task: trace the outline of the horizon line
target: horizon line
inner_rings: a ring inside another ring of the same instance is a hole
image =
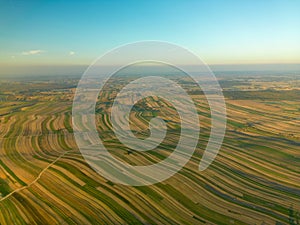
[[[60,63],[54,64],[20,64],[16,65],[10,64],[1,64],[0,62],[0,67],[43,67],[50,67],[55,66],[53,67],[58,67],[69,66],[67,67],[75,66],[79,67],[80,66],[89,66],[93,63],[87,64],[58,64]],[[241,66],[246,65],[244,66],[250,65],[248,66],[255,65],[300,65],[300,62],[290,63],[285,62],[279,63],[205,63],[205,62],[203,63],[209,66]],[[109,65],[104,65],[107,66],[123,66],[120,64],[107,64]],[[192,66],[197,66],[194,64],[179,64],[177,65]],[[156,65],[152,65],[150,64],[146,66],[158,66]]]

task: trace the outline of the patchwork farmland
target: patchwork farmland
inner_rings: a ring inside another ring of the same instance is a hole
[[[201,133],[197,149],[192,158],[182,170],[164,182],[149,186],[133,187],[114,184],[95,172],[85,161],[77,147],[72,130],[72,101],[78,79],[57,78],[52,80],[24,81],[4,80],[0,82],[0,224],[227,224],[299,224],[300,198],[300,120],[299,79],[285,82],[277,78],[271,82],[260,79],[220,79],[226,100],[228,119],[225,139],[219,155],[210,167],[203,172],[198,172],[198,166],[210,132],[210,112],[204,95],[199,91],[193,89],[185,79],[177,78],[178,82],[184,84],[197,106],[201,128]],[[108,88],[100,93],[100,100],[96,109],[96,117],[99,134],[105,145],[115,157],[133,165],[146,165],[159,162],[170,154],[176,145],[180,133],[179,118],[172,106],[167,102],[152,98],[144,99],[135,106],[131,114],[132,129],[136,136],[141,138],[149,136],[148,123],[151,118],[159,115],[167,121],[168,130],[167,137],[157,150],[146,152],[137,152],[127,149],[117,139],[112,131],[109,114],[113,99],[116,95],[118,88],[112,90]],[[115,78],[114,83],[120,83],[119,89],[132,78]]]

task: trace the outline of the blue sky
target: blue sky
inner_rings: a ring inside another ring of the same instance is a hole
[[[0,0],[0,65],[4,67],[23,65],[87,65],[100,55],[119,45],[142,40],[159,40],[168,41],[185,47],[195,53],[209,64],[287,63],[300,63],[300,1],[295,0],[279,1],[171,1],[75,1],[46,1],[24,1]]]

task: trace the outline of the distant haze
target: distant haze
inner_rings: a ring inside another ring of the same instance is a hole
[[[61,77],[69,76],[73,76],[80,77],[88,67],[88,65],[61,65],[43,66],[39,66],[17,66],[13,67],[9,66],[2,66],[0,72],[0,78],[15,78],[24,76],[25,77],[50,76],[63,76]],[[277,72],[291,74],[300,74],[300,64],[244,64],[238,65],[208,65],[211,69],[215,73],[219,74],[219,72],[229,72],[231,71],[236,73],[239,72]],[[159,71],[159,67],[154,66],[156,71]],[[151,69],[150,65],[149,67],[150,71]],[[100,69],[105,69],[104,67]]]

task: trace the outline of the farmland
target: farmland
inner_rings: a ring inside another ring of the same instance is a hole
[[[192,86],[181,76],[173,78],[189,92],[196,104],[201,125],[201,133],[197,149],[191,159],[183,169],[166,181],[149,186],[134,187],[115,184],[95,172],[85,161],[77,147],[72,128],[72,103],[78,78],[63,78],[36,80],[20,80],[1,79],[0,85],[0,224],[298,224],[300,206],[300,76],[294,76],[288,79],[278,75],[273,77],[219,77],[220,83],[224,90],[227,110],[227,127],[224,142],[219,154],[211,166],[203,172],[198,172],[198,165],[208,140],[210,129],[209,107],[203,93]],[[131,151],[122,145],[113,134],[109,115],[111,106],[117,92],[132,78],[127,77],[115,77],[112,83],[117,85],[110,89],[110,85],[100,93],[100,100],[96,107],[96,118],[99,134],[105,145],[116,158],[134,165],[146,165],[156,163],[167,157],[177,144],[180,133],[179,118],[174,109],[166,102],[153,98],[148,98],[136,104],[131,114],[132,129],[134,134],[141,138],[149,136],[148,123],[150,119],[158,115],[167,121],[168,131],[166,138],[156,151],[142,152]]]

